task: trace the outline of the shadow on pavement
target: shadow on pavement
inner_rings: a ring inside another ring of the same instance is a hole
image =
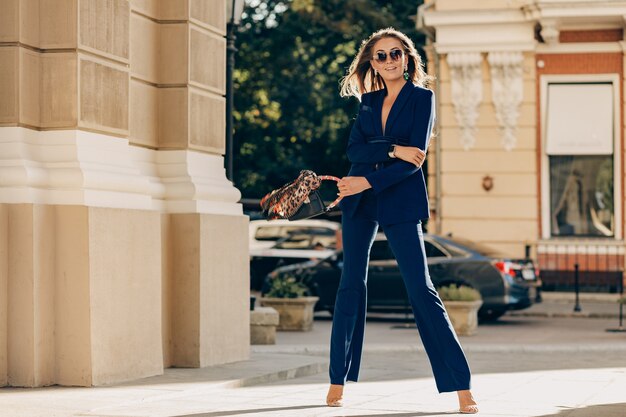
[[[272,412],[278,412],[290,410],[299,410],[317,408],[326,408],[328,407],[325,405],[314,404],[316,405],[303,405],[299,406],[279,407],[266,408],[248,409],[238,410],[218,411],[206,413],[192,414],[178,415],[174,417],[214,417],[231,416],[249,414],[255,413]]]
[[[403,314],[379,313],[374,313],[368,312],[367,314],[366,321],[374,323],[407,324],[412,327],[415,322],[412,313],[407,316]],[[516,326],[532,324],[536,322],[537,317],[530,317],[526,319],[516,316],[512,321],[509,316],[504,316],[496,320],[487,320],[479,319],[479,324],[489,326]],[[332,322],[332,315],[317,312],[314,317],[314,321],[326,322]]]
[[[216,417],[240,415],[255,413],[274,412],[315,408],[328,408],[324,405],[312,405],[308,406],[278,407],[239,410],[221,411],[206,413],[180,415],[174,417]],[[459,414],[453,411],[446,412],[408,412],[377,414],[371,414],[363,415],[351,414],[352,417],[416,417],[439,416],[447,414]]]
[[[582,408],[567,408],[555,414],[543,415],[536,417],[564,417],[568,416],[577,417],[596,417],[600,416],[607,417],[623,417],[626,413],[626,403],[618,403],[616,404],[606,404],[594,405]],[[282,412],[290,410],[299,410],[315,408],[326,408],[326,405],[304,405],[302,406],[281,407],[248,409],[241,410],[219,411],[205,413],[180,415],[175,417],[217,417],[241,415],[256,413]],[[405,412],[377,414],[368,413],[363,415],[351,414],[352,417],[425,417],[430,416],[453,415],[459,414],[455,411],[447,411],[443,412]]]
[[[622,417],[626,416],[626,403],[615,403],[613,404],[602,404],[594,405],[578,408],[567,408],[555,414],[549,414],[538,416],[536,417],[604,417]]]
[[[479,320],[479,325],[482,326],[496,327],[513,326],[517,326],[534,325],[537,321],[532,318],[522,319],[516,318],[512,320],[508,316],[504,316],[496,320]]]
[[[361,415],[357,414],[350,414],[350,417],[423,417],[430,416],[453,415],[461,415],[455,411],[447,411],[445,412],[407,412],[392,413],[378,414],[365,414]]]

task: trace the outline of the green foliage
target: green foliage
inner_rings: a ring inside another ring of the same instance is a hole
[[[265,295],[266,297],[287,298],[294,298],[307,296],[311,295],[309,284],[311,273],[299,268],[291,271],[277,273],[275,272],[271,274],[271,281],[269,290]]]
[[[311,169],[322,174],[345,176],[349,168],[345,150],[352,122],[358,110],[358,102],[355,98],[347,99],[339,97],[339,81],[346,71],[362,40],[379,28],[392,26],[408,34],[418,45],[423,43],[423,36],[415,32],[414,22],[409,18],[415,14],[419,0],[396,0],[392,2],[380,0],[248,0],[240,31],[237,35],[236,69],[234,74],[235,92],[234,182],[246,198],[259,198],[269,191],[295,178],[301,169]],[[325,199],[334,199],[335,187],[322,191]]]
[[[455,284],[451,284],[447,286],[439,287],[437,290],[441,299],[444,301],[475,301],[483,299],[478,291],[470,287],[462,285],[458,286]]]

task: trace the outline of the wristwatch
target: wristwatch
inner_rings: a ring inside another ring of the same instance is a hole
[[[389,146],[388,155],[390,158],[396,158],[395,151],[395,147],[397,146],[393,144]]]

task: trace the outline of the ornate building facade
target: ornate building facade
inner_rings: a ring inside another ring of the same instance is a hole
[[[527,244],[545,271],[571,271],[575,264],[601,274],[609,270],[619,282],[624,263],[624,70],[626,1],[554,0],[432,0],[419,7],[417,25],[429,38],[429,72],[437,77],[439,125],[435,156],[430,157],[430,191],[434,200],[437,231],[466,237],[496,247],[511,257],[524,257]]]
[[[225,118],[226,3],[207,0],[32,0],[3,0],[0,9],[0,386],[39,386],[55,384],[85,386],[106,384],[163,373],[165,366],[198,367],[245,359],[249,357],[249,326],[248,219],[242,211],[239,192],[226,178],[223,166]]]

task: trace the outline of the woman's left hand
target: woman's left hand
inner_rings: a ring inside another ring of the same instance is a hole
[[[360,193],[372,187],[365,177],[357,176],[353,177],[343,177],[337,184],[339,191],[338,195],[343,198],[352,195]]]

